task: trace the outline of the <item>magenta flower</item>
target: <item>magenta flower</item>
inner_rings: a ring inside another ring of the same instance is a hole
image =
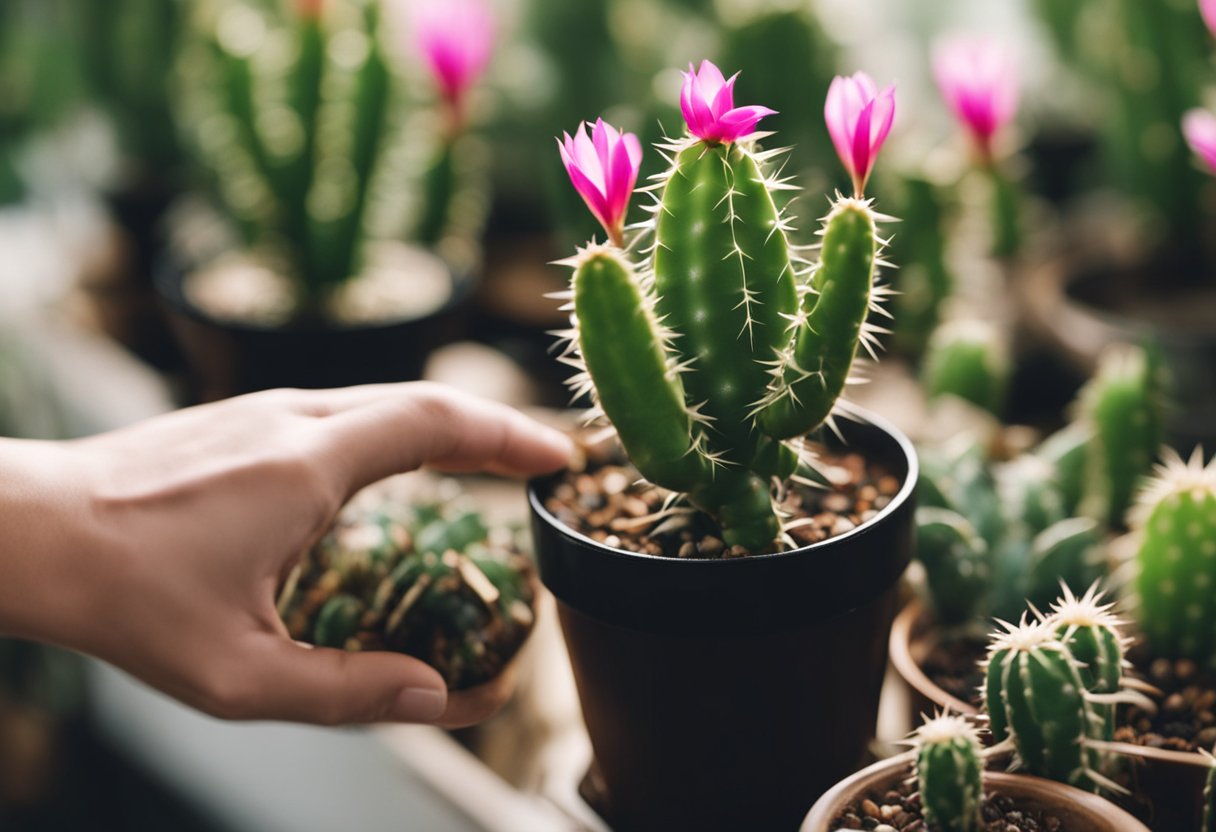
[[[1182,130],[1187,142],[1195,153],[1203,160],[1211,172],[1216,173],[1216,114],[1200,109],[1192,109],[1185,114],[1182,121]]]
[[[581,123],[575,136],[565,133],[558,143],[561,158],[573,185],[615,245],[622,246],[624,221],[630,199],[638,177],[642,155],[642,148],[636,135],[620,131],[598,118],[589,137],[586,129],[587,123]]]
[[[828,130],[842,163],[852,178],[856,197],[861,196],[879,150],[890,132],[895,113],[895,86],[891,85],[880,92],[870,77],[863,72],[859,72],[850,77],[837,76],[830,86],[825,103],[825,118]]]
[[[733,101],[733,88],[738,72],[727,81],[716,65],[704,59],[698,72],[690,64],[681,89],[680,104],[683,116],[691,133],[705,142],[728,144],[753,132],[760,119],[777,112],[762,106],[735,107]]]
[[[1216,37],[1216,0],[1199,0],[1200,10],[1208,28]]]
[[[993,136],[1014,118],[1018,103],[1018,76],[1013,56],[1001,44],[986,38],[956,38],[940,43],[934,52],[934,73],[939,90],[958,119],[974,138],[986,159],[991,157]]]
[[[411,0],[411,21],[417,47],[433,75],[442,95],[452,109],[454,120],[458,127],[462,117],[465,94],[487,66],[493,48],[495,29],[494,20],[486,0]]]

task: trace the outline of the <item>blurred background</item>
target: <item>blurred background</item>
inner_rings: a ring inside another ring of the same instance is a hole
[[[738,77],[736,102],[773,107],[766,146],[791,146],[783,171],[806,190],[791,210],[807,231],[828,204],[822,195],[847,184],[823,124],[823,99],[833,76],[862,70],[899,91],[895,126],[871,188],[881,210],[897,217],[886,279],[897,289],[884,360],[860,397],[919,437],[949,429],[950,417],[932,405],[941,391],[960,395],[993,420],[1047,432],[1068,420],[1067,406],[1109,342],[1145,343],[1168,375],[1170,440],[1184,449],[1216,435],[1216,187],[1182,135],[1183,114],[1214,103],[1213,43],[1195,0],[933,0],[0,0],[0,436],[61,439],[109,429],[164,410],[262,388],[436,378],[529,408],[564,408],[564,369],[550,353],[567,271],[552,264],[599,231],[562,170],[554,138],[600,116],[650,143],[683,132],[677,104],[682,69],[707,57]],[[109,669],[32,645],[0,641],[0,829],[230,830],[547,828],[545,810],[510,821],[546,766],[523,769],[502,746],[467,735],[450,747],[434,736],[225,725],[188,713]],[[949,38],[969,39],[1015,83],[1017,106],[985,142],[958,116],[934,59]],[[579,717],[560,668],[522,691],[554,726]],[[507,747],[540,747],[540,731],[515,711]],[[985,380],[960,391],[953,369],[975,354]],[[662,154],[647,150],[642,177],[664,169]],[[469,806],[501,806],[496,827]],[[512,512],[520,495],[487,489]]]

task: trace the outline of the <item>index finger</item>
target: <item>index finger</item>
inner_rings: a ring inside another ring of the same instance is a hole
[[[354,491],[389,476],[426,466],[449,472],[485,471],[513,476],[530,476],[554,471],[568,463],[572,447],[569,437],[504,405],[438,385],[425,383],[401,385],[361,404],[333,414],[323,421],[337,462],[345,474],[348,491]]]

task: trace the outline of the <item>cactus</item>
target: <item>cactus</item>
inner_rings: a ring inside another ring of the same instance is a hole
[[[811,431],[828,418],[848,376],[858,344],[870,334],[864,319],[876,302],[872,282],[878,244],[874,215],[867,201],[841,198],[824,221],[823,257],[812,278],[795,273],[784,222],[775,205],[755,151],[738,145],[711,147],[697,141],[677,150],[660,202],[653,276],[641,282],[632,264],[615,248],[589,247],[576,256],[573,284],[578,353],[587,371],[575,383],[590,386],[635,466],[650,482],[687,495],[721,523],[726,542],[757,552],[769,550],[781,533],[770,495],[770,480],[795,474],[798,454],[782,441]]]
[[[922,383],[930,399],[952,394],[998,416],[1003,408],[1011,371],[1006,349],[996,326],[976,319],[961,319],[945,323],[936,330],[931,338],[922,368]]]
[[[531,567],[512,542],[505,544],[489,531],[478,514],[450,501],[404,507],[388,503],[370,507],[353,506],[346,509],[335,528],[296,566],[280,594],[278,608],[293,638],[328,647],[351,650],[388,649],[416,656],[435,666],[453,689],[466,688],[491,679],[503,668],[529,633],[533,620]]]
[[[779,207],[778,192],[791,187],[768,168],[780,151],[762,151],[746,134],[768,110],[757,107],[733,109],[739,120],[719,120],[719,100],[686,104],[709,84],[730,91],[717,68],[704,61],[699,75],[687,74],[682,102],[692,135],[660,146],[672,163],[654,186],[653,243],[645,262],[637,266],[621,247],[620,224],[631,186],[615,170],[600,174],[610,194],[624,195],[601,220],[615,245],[589,245],[571,259],[573,324],[564,360],[583,370],[570,381],[577,395],[592,392],[600,412],[612,422],[630,459],[646,480],[681,494],[718,521],[725,541],[756,553],[772,550],[782,536],[771,492],[773,483],[793,477],[801,464],[796,439],[827,422],[848,379],[859,344],[873,351],[875,327],[866,321],[884,293],[873,281],[883,243],[875,229],[880,218],[865,198],[839,196],[823,221],[821,257],[812,266],[790,242],[791,220]],[[574,155],[562,150],[573,182],[593,207],[598,198]],[[595,136],[608,154],[631,139],[597,123]],[[641,151],[628,157],[636,167]]]
[[[1079,599],[1066,584],[1062,586],[1062,597],[1052,605],[1048,620],[1055,626],[1056,637],[1067,646],[1079,665],[1079,672],[1086,689],[1093,694],[1117,694],[1121,689],[1124,658],[1130,640],[1121,632],[1122,623],[1112,612],[1113,604],[1104,604],[1095,583]],[[1105,720],[1102,739],[1109,741],[1114,737],[1115,706],[1107,704],[1098,706]]]
[[[977,832],[985,827],[981,813],[983,797],[982,774],[982,752],[976,730],[965,718],[955,715],[940,715],[931,719],[927,717],[917,730],[912,742],[916,750],[915,771],[924,818],[928,825],[943,832]]]
[[[891,260],[900,264],[894,287],[896,291],[893,301],[895,324],[892,344],[902,353],[917,358],[927,349],[930,337],[940,324],[943,305],[953,292],[955,281],[946,258],[946,223],[944,201],[938,186],[923,176],[906,176],[902,181],[901,214],[903,221],[892,242]]]
[[[1030,773],[1096,792],[1099,787],[1119,788],[1102,773],[1108,764],[1107,755],[1095,744],[1102,742],[1107,722],[1100,706],[1108,703],[1108,697],[1090,692],[1085,685],[1080,665],[1066,644],[1058,638],[1055,625],[1051,620],[1027,622],[1024,615],[1019,625],[1002,622],[1003,632],[994,633],[990,643],[983,694],[991,732],[999,747],[1009,747],[1015,751],[1014,766]]]
[[[1080,420],[1091,428],[1093,438],[1085,454],[1085,484],[1080,511],[1114,528],[1120,525],[1133,498],[1140,479],[1150,472],[1154,457],[1163,439],[1160,373],[1157,363],[1149,351],[1135,345],[1112,345],[1103,353],[1096,375],[1086,384],[1079,397]]]
[[[1139,573],[1134,584],[1138,598],[1137,620],[1154,655],[1169,658],[1189,658],[1210,669],[1216,668],[1216,549],[1216,460],[1205,466],[1202,450],[1197,447],[1187,462],[1171,450],[1167,450],[1154,478],[1143,488],[1129,516],[1137,542],[1136,557]]]
[[[926,570],[926,598],[942,626],[957,627],[990,617],[1016,618],[1028,599],[1037,606],[1044,607],[1057,596],[1060,579],[1079,592],[1102,575],[1100,526],[1090,518],[1067,516],[1051,465],[1034,455],[1025,455],[999,465],[989,461],[982,446],[972,442],[945,449],[921,451],[922,475],[919,487],[917,557]]]

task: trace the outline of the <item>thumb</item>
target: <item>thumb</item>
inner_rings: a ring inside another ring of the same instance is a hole
[[[445,682],[437,671],[416,658],[396,653],[374,651],[355,653],[326,648],[315,648],[268,634],[250,663],[255,668],[247,718],[262,718],[329,725],[358,724],[386,721],[431,723],[439,719],[446,711],[448,694]]]

